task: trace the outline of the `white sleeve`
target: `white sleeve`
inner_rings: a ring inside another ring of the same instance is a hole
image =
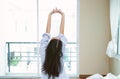
[[[40,42],[40,45],[43,45],[49,42],[50,36],[50,34],[48,33],[44,33],[42,36],[42,38]]]
[[[45,55],[45,50],[48,44],[50,38],[50,34],[48,33],[44,33],[42,36],[42,38],[40,42],[40,55],[44,55],[43,56]]]
[[[63,34],[59,34],[58,37],[63,43],[65,46],[67,43],[67,39]]]
[[[59,34],[58,37],[62,42],[62,48],[63,56],[64,56],[66,51],[67,39],[63,34]]]

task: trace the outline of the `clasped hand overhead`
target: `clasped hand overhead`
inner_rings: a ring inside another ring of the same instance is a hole
[[[51,15],[57,13],[61,14],[63,17],[64,13],[60,10],[62,9],[56,9],[58,8],[54,9],[48,14]]]

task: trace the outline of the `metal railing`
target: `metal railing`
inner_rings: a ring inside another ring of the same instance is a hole
[[[16,66],[21,62],[25,62],[26,64],[27,65],[28,65],[32,62],[38,62],[37,59],[38,61],[37,57],[39,52],[38,51],[38,47],[39,49],[38,44],[40,43],[36,42],[6,42],[6,44],[7,50],[6,48],[7,54],[7,59],[8,65],[7,63],[8,67],[8,72],[11,72],[11,68],[12,66]],[[74,42],[68,42],[68,44],[66,48],[67,48],[66,51],[66,53],[64,57],[64,62],[67,62],[69,64],[68,67],[71,67],[71,62],[75,62],[77,61],[76,59],[77,55],[76,50],[76,43]]]

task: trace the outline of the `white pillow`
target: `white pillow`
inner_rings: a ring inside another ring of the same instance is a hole
[[[103,79],[103,76],[99,74],[95,74],[93,75],[86,78],[87,79]]]
[[[118,74],[117,79],[120,79],[120,75],[119,76]]]
[[[102,79],[117,79],[117,76],[114,75],[110,73],[109,73]]]

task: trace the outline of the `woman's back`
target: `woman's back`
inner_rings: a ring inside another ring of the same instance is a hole
[[[53,61],[54,62],[55,61],[55,57],[53,56],[52,56],[51,52],[48,52],[46,53],[46,50],[49,45],[50,35],[51,34],[46,33],[42,35],[44,36],[43,37],[40,43],[40,53],[41,57],[42,67],[42,69],[45,64],[45,61],[51,63],[48,61],[50,60],[51,62],[52,59]],[[62,53],[61,53],[58,55],[62,58],[60,58],[60,62],[59,62],[61,66],[61,68],[59,69],[61,69],[58,77],[55,77],[55,79],[69,79],[65,71],[64,66],[62,54],[64,57],[65,49],[65,47],[67,43],[67,39],[66,38],[63,34],[59,34],[58,36],[59,40],[61,40],[62,47],[61,50]],[[48,79],[49,75],[49,74],[43,71],[42,72],[41,78],[44,79]],[[46,63],[46,67],[49,68],[50,71],[51,69]],[[54,66],[52,72],[53,70],[54,72],[55,68]],[[48,53],[49,55],[48,56],[46,55]],[[51,45],[50,49],[52,47]],[[49,58],[52,58],[51,60]],[[49,78],[51,79],[53,77]],[[48,59],[45,58],[47,57]],[[51,57],[48,57],[49,56]]]

